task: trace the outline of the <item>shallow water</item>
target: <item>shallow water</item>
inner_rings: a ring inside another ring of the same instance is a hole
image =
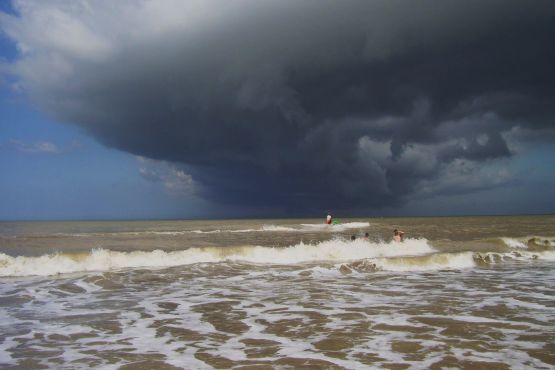
[[[555,258],[554,217],[489,217],[376,219],[342,220],[343,224],[330,227],[321,224],[321,220],[265,220],[144,222],[0,223],[0,367],[10,369],[54,368],[59,369],[124,369],[213,368],[270,369],[325,368],[333,369],[416,368],[552,369],[555,365],[555,273],[552,265]],[[407,238],[402,244],[389,241],[392,228],[405,230]],[[371,238],[349,241],[351,235],[360,236],[368,232]]]

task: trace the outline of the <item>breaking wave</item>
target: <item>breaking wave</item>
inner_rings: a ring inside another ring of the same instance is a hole
[[[288,247],[266,247],[260,246],[191,248],[186,250],[165,252],[161,250],[121,252],[104,249],[94,249],[90,252],[84,253],[61,253],[44,255],[36,257],[19,256],[15,257],[0,253],[0,276],[18,276],[39,275],[44,276],[65,273],[93,271],[105,271],[117,269],[143,267],[152,268],[188,265],[197,263],[238,262],[265,264],[294,264],[316,262],[338,262],[358,260],[367,258],[431,254],[434,250],[425,239],[408,239],[402,244],[387,242],[375,243],[363,240],[348,241],[341,239],[335,239],[315,244],[307,244],[301,243]]]
[[[505,237],[501,238],[505,245],[511,248],[523,249],[527,249],[530,247],[555,247],[555,237],[533,236],[526,236],[528,237],[517,238],[513,238]]]
[[[444,253],[432,254],[421,256],[408,256],[385,258],[371,258],[340,266],[340,270],[344,272],[351,272],[355,270],[360,272],[378,270],[401,272],[410,271],[452,270],[470,268],[476,266],[472,252],[466,252],[462,253]]]
[[[426,239],[407,239],[403,243],[387,242],[375,242],[359,239],[353,241],[338,238],[313,244],[300,243],[289,247],[244,246],[240,247],[211,247],[193,248],[177,251],[165,251],[161,250],[120,252],[107,249],[96,249],[83,253],[58,253],[39,256],[21,256],[13,257],[0,252],[0,276],[45,276],[66,273],[115,270],[129,268],[158,268],[205,263],[235,262],[261,264],[300,264],[324,262],[338,264],[339,268],[347,272],[352,270],[361,271],[377,270],[396,271],[416,271],[461,269],[510,261],[555,260],[555,249],[549,247],[554,239],[540,238],[531,242],[525,238],[520,239],[500,238],[513,250],[506,252],[443,252],[435,250]],[[548,245],[548,248],[526,248],[533,243],[543,246]],[[527,245],[518,244],[527,240]]]
[[[494,252],[479,253],[475,253],[474,256],[475,261],[483,263],[493,264],[502,262],[507,261],[522,261],[533,260],[538,259],[551,261],[555,261],[555,250],[549,250],[545,251],[538,252],[526,251],[516,251],[504,253]]]
[[[351,222],[347,223],[328,225],[324,223],[312,224],[300,224],[300,227],[295,227],[275,225],[264,225],[257,229],[251,229],[223,230],[219,229],[215,230],[193,230],[192,233],[202,234],[221,233],[238,233],[261,232],[339,232],[351,229],[355,229],[366,228],[370,226],[370,222]]]
[[[449,253],[439,253],[420,256],[406,256],[387,258],[372,258],[341,265],[340,270],[345,273],[349,273],[353,270],[360,272],[379,270],[399,272],[414,271],[453,270],[458,270],[470,268],[482,265],[489,265],[512,261],[525,261],[540,260],[555,261],[555,251],[530,252],[524,251],[514,251],[505,253],[491,252],[481,253],[471,252]]]

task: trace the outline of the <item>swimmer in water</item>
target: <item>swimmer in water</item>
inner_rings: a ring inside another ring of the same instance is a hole
[[[402,242],[404,238],[404,232],[397,229],[394,230],[393,240],[397,242]]]
[[[325,223],[329,225],[331,225],[333,221],[331,214],[328,214],[326,218],[326,219]]]

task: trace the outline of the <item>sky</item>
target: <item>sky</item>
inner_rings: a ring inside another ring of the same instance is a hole
[[[327,212],[344,217],[516,214],[554,214],[555,208],[553,159],[555,155],[555,2],[503,0],[403,1],[394,0],[340,1],[322,0],[238,1],[156,0],[75,0],[1,0],[0,11],[0,220],[85,219],[159,219],[254,217],[324,217]]]

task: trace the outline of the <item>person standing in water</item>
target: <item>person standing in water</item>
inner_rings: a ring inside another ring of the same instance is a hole
[[[397,242],[402,242],[404,238],[404,232],[397,229],[394,230],[393,240]]]
[[[325,223],[329,225],[331,225],[333,221],[331,214],[327,213],[329,214],[327,215]]]

